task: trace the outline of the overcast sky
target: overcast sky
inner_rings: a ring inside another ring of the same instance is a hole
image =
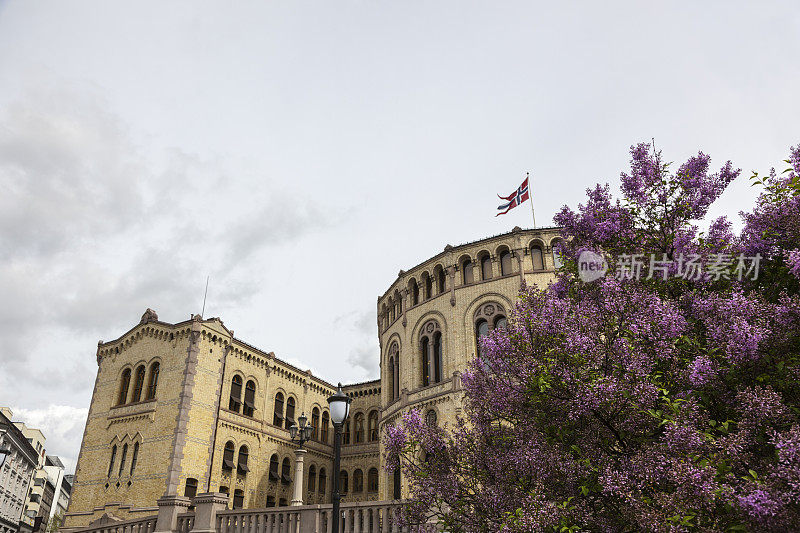
[[[620,171],[627,170],[629,145],[654,138],[667,160],[678,162],[703,149],[717,168],[729,159],[745,172],[712,210],[733,217],[752,206],[755,193],[746,176],[776,166],[800,140],[800,11],[796,2],[672,2],[668,3],[558,2],[143,2],[0,2],[0,403],[46,433],[48,449],[74,468],[95,375],[96,341],[116,338],[135,324],[148,306],[164,321],[178,322],[201,310],[206,275],[211,275],[205,316],[220,316],[237,336],[331,381],[358,381],[378,377],[376,300],[403,270],[453,245],[532,224],[528,204],[496,219],[497,193],[511,194],[530,170],[538,223],[547,226],[562,204],[575,206],[594,182],[617,184]]]

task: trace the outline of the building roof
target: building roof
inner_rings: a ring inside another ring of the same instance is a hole
[[[62,469],[65,468],[64,465],[58,456],[52,455],[47,455],[46,458],[46,464],[49,466],[54,466],[62,468]]]
[[[38,454],[35,448],[28,440],[19,427],[14,423],[4,414],[0,411],[0,428],[5,429],[7,433],[14,436],[22,448],[20,451],[29,459],[35,468],[38,463]]]

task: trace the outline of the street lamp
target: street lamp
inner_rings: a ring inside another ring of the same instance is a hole
[[[304,458],[306,451],[303,446],[306,442],[310,440],[314,429],[311,425],[307,424],[308,419],[303,412],[296,422],[292,424],[289,429],[292,442],[298,442],[298,447],[296,453],[295,481],[294,488],[294,493],[291,505],[296,506],[303,505]]]
[[[333,521],[331,533],[339,533],[340,523],[341,519],[340,512],[339,476],[340,468],[341,440],[342,426],[349,413],[349,406],[352,400],[351,398],[342,392],[341,383],[339,383],[337,393],[327,398],[330,408],[331,420],[334,425],[334,443],[333,486],[332,502],[333,504],[332,515]]]

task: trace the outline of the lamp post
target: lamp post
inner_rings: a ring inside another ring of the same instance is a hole
[[[307,423],[308,419],[303,412],[298,419],[297,423],[293,423],[290,429],[291,440],[298,443],[298,448],[296,451],[296,459],[295,476],[294,493],[291,505],[296,506],[303,505],[304,458],[306,451],[303,447],[304,443],[310,440],[314,427]]]
[[[349,406],[352,399],[343,393],[341,387],[341,383],[339,383],[337,393],[327,398],[330,408],[331,420],[334,425],[334,441],[333,488],[332,501],[333,505],[332,516],[333,520],[331,533],[339,533],[341,517],[340,509],[339,479],[342,429],[342,425],[347,418],[349,411]]]

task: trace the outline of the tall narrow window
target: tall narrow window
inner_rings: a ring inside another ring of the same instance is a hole
[[[379,479],[378,474],[378,470],[375,468],[371,468],[368,473],[368,484],[367,488],[368,492],[378,492]]]
[[[344,494],[349,491],[348,474],[346,470],[340,470],[340,481],[339,492]]]
[[[117,446],[113,445],[111,452],[110,460],[107,475],[110,478],[112,474],[115,462],[117,450]]]
[[[394,385],[395,378],[394,369],[394,357],[390,355],[388,362],[388,385],[389,397],[390,401],[394,400],[395,396]]]
[[[360,443],[364,442],[364,417],[363,413],[359,413],[355,415],[354,422],[354,431],[355,429],[354,439],[355,443]]]
[[[293,397],[289,396],[287,399],[286,406],[285,429],[290,429],[291,425],[295,423],[294,417],[295,405],[295,401]]]
[[[321,442],[327,444],[328,442],[328,437],[329,415],[327,411],[323,411],[322,417],[321,434],[320,438]]]
[[[276,503],[274,495],[268,495],[266,501],[266,507],[269,508],[275,507],[275,503]]]
[[[395,468],[393,475],[393,499],[397,500],[401,499],[401,475],[399,466]]]
[[[145,372],[145,367],[142,365],[137,368],[135,376],[135,381],[132,402],[136,402],[140,401],[141,397],[142,390],[144,386]]]
[[[237,465],[237,472],[240,474],[245,475],[249,472],[248,463],[248,458],[249,454],[247,446],[242,445],[239,450]]]
[[[353,493],[359,493],[363,492],[363,473],[361,469],[357,469],[354,471],[353,482]]]
[[[437,294],[441,294],[445,292],[446,286],[446,278],[444,270],[441,266],[437,265],[437,266],[434,272],[435,273],[437,290]]]
[[[129,474],[131,476],[133,476],[138,458],[139,446],[139,444],[140,443],[136,442],[133,449]]]
[[[244,502],[244,491],[241,489],[234,489],[233,508],[235,509],[239,509],[243,508]]]
[[[431,409],[426,413],[425,420],[426,424],[434,428],[437,424],[437,414],[435,410]]]
[[[350,422],[349,418],[344,421],[342,428],[342,445],[350,445]]]
[[[126,460],[128,448],[128,444],[127,443],[123,445],[122,451],[119,468],[118,472],[118,476],[122,476],[122,472],[123,473]]]
[[[311,438],[314,440],[318,440],[319,432],[319,426],[320,420],[319,409],[315,406],[312,411],[311,423],[312,427],[312,434]]]
[[[279,481],[279,459],[277,454],[273,454],[270,459],[269,470],[269,481]]]
[[[425,284],[425,298],[426,300],[432,298],[433,288],[432,278],[426,273],[424,280]]]
[[[255,399],[256,386],[253,380],[249,380],[246,385],[245,389],[245,393],[243,405],[243,413],[245,416],[252,417],[254,413],[255,407],[254,403]]]
[[[281,426],[284,418],[283,414],[283,410],[284,398],[282,393],[278,392],[275,397],[274,408],[273,425],[277,426]]]
[[[542,248],[534,244],[531,248],[531,257],[533,270],[536,271],[544,270],[544,266]]]
[[[234,467],[234,459],[235,447],[233,441],[227,441],[224,448],[222,470],[232,471]]]
[[[505,276],[511,274],[513,270],[512,265],[512,258],[511,254],[508,250],[504,250],[500,255],[501,275]]]
[[[418,305],[419,301],[419,286],[416,280],[412,280],[411,283],[411,289],[412,305]]]
[[[378,440],[378,411],[373,411],[369,413],[368,421],[368,425],[369,441],[373,442]]]
[[[122,405],[127,403],[127,399],[128,395],[131,377],[131,370],[128,368],[123,371],[120,387],[118,398],[117,405]]]
[[[487,280],[492,278],[492,261],[490,255],[486,254],[481,259],[481,263],[482,279]]]
[[[325,467],[320,469],[319,477],[318,492],[324,495],[326,491],[326,485],[327,479]]]
[[[229,403],[229,410],[239,412],[241,402],[242,382],[242,378],[238,375],[234,375],[232,379],[230,392]]]
[[[440,332],[436,332],[434,335],[433,354],[434,360],[434,382],[438,383],[442,381],[443,377],[443,371],[442,364],[443,366],[442,349],[442,337]]]
[[[554,268],[557,269],[561,268],[563,264],[561,257],[558,251],[558,249],[560,242],[557,241],[553,243],[552,250],[552,256]]]
[[[283,459],[282,465],[281,480],[283,484],[291,484],[292,480],[290,476],[290,468],[291,470],[289,458],[288,457]]]
[[[192,498],[196,496],[197,493],[198,481],[196,478],[187,478],[186,480],[185,487],[184,496],[188,498]]]
[[[427,336],[423,337],[421,345],[422,357],[421,366],[422,364],[422,378],[423,386],[429,385],[429,340]]]
[[[316,469],[314,465],[309,466],[308,481],[308,489],[307,487],[308,492],[314,492],[316,485]]]
[[[462,284],[466,285],[474,282],[474,277],[473,266],[472,262],[470,258],[466,258],[462,263]]]
[[[481,344],[481,338],[487,335],[489,331],[489,326],[488,322],[484,319],[480,319],[476,324],[475,337],[477,354],[482,355],[483,351]]]
[[[147,391],[146,399],[150,400],[155,398],[157,388],[160,369],[160,362],[153,362],[150,368],[150,374]]]

